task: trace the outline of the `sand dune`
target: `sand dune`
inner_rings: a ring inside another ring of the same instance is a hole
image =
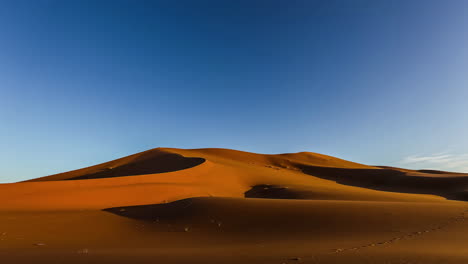
[[[167,150],[154,149],[119,159],[83,169],[58,174],[30,180],[31,182],[44,181],[73,180],[106,178],[161,173],[175,171],[186,169],[199,165],[205,161],[203,158],[195,158],[185,157],[179,154],[171,152]]]
[[[306,152],[272,155],[258,154],[226,149],[180,149],[158,148],[87,168],[17,183],[0,184],[0,257],[3,263],[260,263],[466,263],[468,259],[465,249],[468,245],[467,205],[463,201],[467,199],[468,175],[448,172],[369,166],[315,153]]]

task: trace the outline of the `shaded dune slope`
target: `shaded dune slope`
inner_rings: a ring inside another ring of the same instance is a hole
[[[455,202],[448,204],[418,203],[406,202],[385,202],[385,209],[380,202],[344,201],[277,200],[273,202],[267,199],[250,199],[207,197],[195,197],[162,204],[108,208],[103,211],[128,218],[145,222],[150,225],[159,226],[165,226],[170,223],[172,230],[182,232],[201,230],[218,233],[221,226],[223,232],[228,232],[251,235],[257,233],[261,233],[263,237],[276,236],[281,232],[289,235],[281,239],[285,239],[293,237],[307,236],[304,232],[316,235],[327,235],[327,237],[343,237],[343,234],[366,237],[373,232],[382,233],[382,222],[387,225],[384,230],[405,226],[403,230],[412,231],[421,231],[447,221],[452,217],[456,217],[464,213],[467,208],[460,203]],[[366,225],[362,225],[363,221],[366,221]],[[421,216],[426,219],[421,221]]]
[[[384,169],[357,169],[329,168],[323,167],[302,165],[301,170],[305,173],[318,177],[331,180],[341,184],[356,186],[371,189],[394,192],[425,194],[432,194],[455,200],[464,200],[468,197],[466,191],[468,188],[468,175],[459,174],[455,175],[448,173],[437,173],[434,177],[433,172],[429,173],[424,173],[420,171],[414,172],[407,170],[383,168]]]
[[[92,179],[118,177],[136,175],[140,175],[160,173],[175,171],[186,169],[199,165],[205,161],[203,158],[191,157],[185,157],[179,154],[168,151],[158,149],[154,149],[97,165],[73,171],[53,175],[35,179],[28,181],[46,181],[69,180]]]
[[[407,175],[414,176],[418,176],[437,177],[467,177],[468,173],[452,172],[436,170],[423,169],[419,170],[414,170],[395,167],[387,166],[376,166],[383,169],[387,169],[405,172],[409,174]]]

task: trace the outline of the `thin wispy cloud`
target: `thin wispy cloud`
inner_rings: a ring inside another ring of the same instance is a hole
[[[468,172],[468,154],[458,154],[436,153],[438,154],[426,155],[414,155],[408,156],[398,162],[402,167],[417,169],[432,169],[453,171],[462,172]]]

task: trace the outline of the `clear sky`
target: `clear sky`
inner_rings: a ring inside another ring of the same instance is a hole
[[[203,147],[218,147],[265,153],[309,151],[327,154],[367,164],[468,171],[468,1],[394,0],[330,0],[316,1],[232,0],[88,1],[11,0],[0,3],[0,182],[13,182],[89,166],[156,147],[198,148]]]

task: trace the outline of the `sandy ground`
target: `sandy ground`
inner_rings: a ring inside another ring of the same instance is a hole
[[[158,148],[92,167],[18,183],[0,185],[0,263],[253,263],[468,263],[468,204],[465,204],[468,175],[448,172],[407,170],[398,168],[368,166],[314,153],[305,152],[289,154],[266,155],[223,149],[201,149],[191,150]]]

